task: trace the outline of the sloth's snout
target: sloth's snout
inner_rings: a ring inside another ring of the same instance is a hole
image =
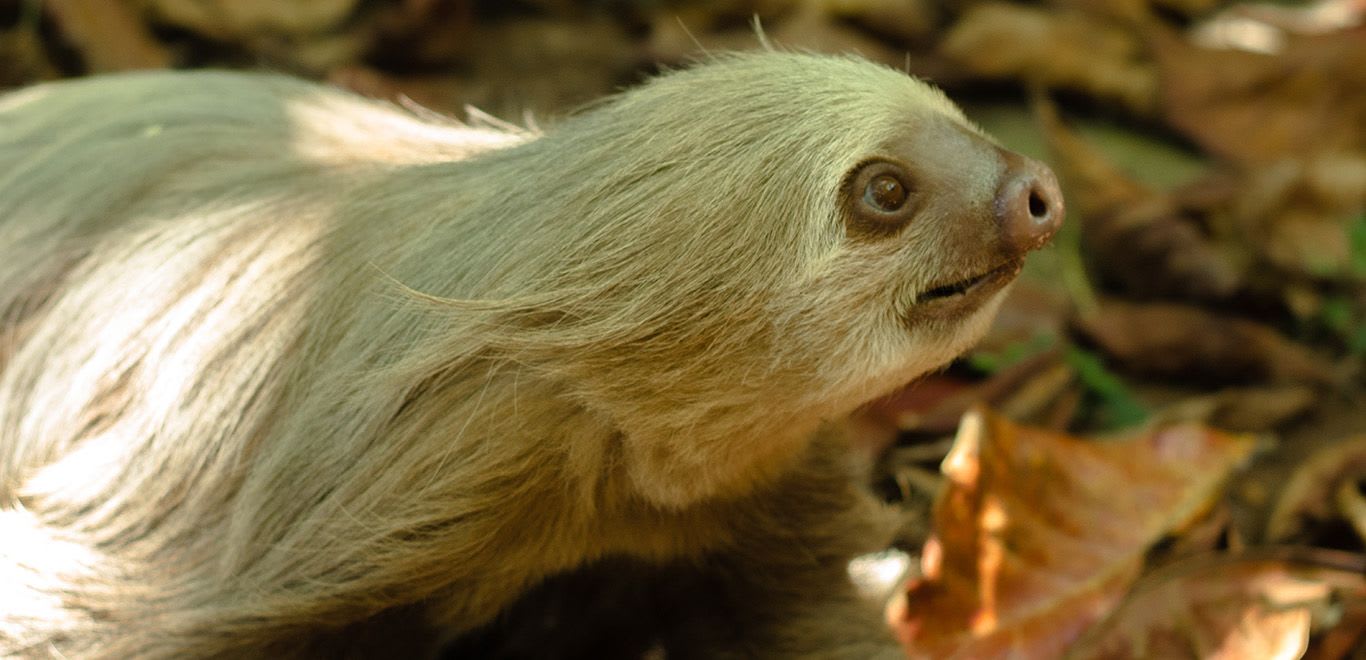
[[[1004,152],[1003,156],[1007,166],[1001,177],[994,204],[994,208],[1004,243],[1009,250],[1018,255],[1043,246],[1061,226],[1064,214],[1064,204],[1057,180],[1050,168],[1035,160],[1010,152]]]

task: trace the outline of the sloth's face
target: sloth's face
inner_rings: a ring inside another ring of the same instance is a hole
[[[1043,164],[997,146],[972,129],[948,117],[932,115],[915,122],[880,150],[856,166],[847,176],[841,191],[846,233],[854,250],[883,263],[891,277],[887,300],[896,316],[912,330],[965,318],[996,296],[1021,270],[1026,253],[1047,243],[1062,223],[1064,203],[1053,173]]]
[[[1046,244],[1061,225],[1064,204],[1054,174],[1041,163],[1002,148],[953,113],[924,108],[899,122],[886,139],[864,153],[844,174],[836,196],[843,237],[819,288],[843,290],[842,299],[826,307],[825,322],[848,340],[849,352],[830,359],[843,361],[845,369],[831,363],[821,368],[831,373],[864,375],[833,385],[843,393],[837,398],[848,404],[866,401],[903,386],[918,375],[947,363],[975,343],[986,330],[1009,285],[1020,272],[1027,253]]]

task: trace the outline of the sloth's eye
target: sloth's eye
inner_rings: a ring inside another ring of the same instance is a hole
[[[908,192],[905,185],[897,178],[889,174],[879,174],[869,181],[864,192],[864,202],[883,212],[893,212],[901,208],[907,200]]]
[[[890,160],[874,160],[861,165],[849,174],[845,184],[846,231],[851,235],[858,235],[866,237],[887,237],[899,233],[914,217],[923,197],[914,185],[914,180],[905,166]]]

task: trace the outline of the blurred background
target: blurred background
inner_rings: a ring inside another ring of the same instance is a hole
[[[757,48],[756,23],[775,47],[860,55],[935,82],[1004,145],[1049,162],[1063,181],[1070,217],[1054,246],[1033,257],[986,342],[959,363],[876,405],[853,422],[863,447],[879,461],[874,486],[907,511],[901,546],[916,553],[927,532],[929,503],[942,481],[936,469],[959,418],[972,403],[984,401],[1018,421],[1079,434],[1107,434],[1158,420],[1192,419],[1264,438],[1264,451],[1227,491],[1222,527],[1207,543],[1224,546],[1252,539],[1362,551],[1366,544],[1366,191],[1366,0],[1267,3],[1199,0],[345,0],[0,0],[0,89],[64,78],[150,68],[236,68],[286,72],[464,118],[471,107],[511,122],[553,130],[557,118],[652,75],[725,50]],[[668,598],[619,585],[596,599],[613,603]],[[589,582],[570,582],[537,597],[552,604],[566,592],[579,604]],[[1284,486],[1312,465],[1319,490],[1286,494]],[[484,640],[468,648],[486,651],[501,642]]]

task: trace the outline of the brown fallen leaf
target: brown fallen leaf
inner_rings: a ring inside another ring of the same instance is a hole
[[[1280,496],[1270,514],[1265,530],[1265,538],[1271,542],[1285,541],[1297,537],[1311,522],[1321,522],[1341,515],[1337,492],[1346,485],[1366,476],[1366,435],[1357,435],[1325,446],[1301,462],[1280,491]]]
[[[1339,622],[1332,628],[1324,632],[1311,642],[1310,647],[1304,656],[1304,660],[1360,660],[1363,647],[1366,648],[1366,599],[1343,602]]]
[[[1115,214],[1121,207],[1143,203],[1156,193],[1122,170],[1097,148],[1068,126],[1062,118],[1056,105],[1043,90],[1035,90],[1031,95],[1031,106],[1052,156],[1050,163],[1067,188],[1068,209],[1085,217],[1101,216]]]
[[[1366,212],[1366,153],[1365,149],[1355,153],[1326,153],[1301,155],[1250,169],[1242,178],[1228,203],[1236,232],[1252,244],[1263,261],[1292,276],[1322,280],[1347,281],[1355,276],[1350,234],[1351,223]]]
[[[1284,159],[1265,165],[1217,169],[1169,193],[1155,191],[1138,183],[1062,122],[1053,104],[1043,94],[1035,94],[1034,107],[1072,206],[1080,212],[1083,245],[1093,267],[1105,282],[1132,296],[1224,301],[1239,294],[1280,305],[1294,292],[1318,295],[1312,283],[1325,281],[1349,282],[1356,278],[1350,224],[1366,210],[1366,153],[1289,154]],[[1296,311],[1306,305],[1290,301]],[[1314,315],[1310,309],[1301,318]]]
[[[889,47],[860,30],[847,24],[831,11],[831,0],[749,0],[745,2],[703,2],[696,6],[682,8],[677,12],[659,12],[652,18],[647,59],[672,64],[686,61],[708,53],[761,48],[764,40],[778,47],[800,48],[808,51],[839,54],[854,53],[870,60],[896,66],[903,66],[903,52]],[[762,36],[754,29],[756,19],[762,30]]]
[[[958,427],[961,419],[976,405],[985,404],[998,407],[1018,392],[1029,389],[1028,384],[1041,376],[1051,381],[1060,377],[1054,375],[1060,368],[1065,369],[1059,350],[1049,350],[1027,357],[1017,363],[999,370],[986,380],[975,383],[962,383],[952,390],[942,389],[932,397],[926,396],[920,391],[922,380],[876,405],[888,406],[889,416],[900,430],[929,434],[948,434]]]
[[[360,0],[292,0],[286,3],[275,0],[136,0],[146,12],[160,22],[176,26],[216,40],[233,42],[244,41],[263,35],[273,35],[292,38],[320,35],[334,30],[355,11]]]
[[[1271,163],[1290,154],[1311,154],[1323,151],[1354,153],[1366,148],[1366,25],[1327,34],[1308,36],[1281,35],[1282,44],[1272,54],[1229,49],[1215,50],[1197,47],[1181,35],[1157,29],[1150,34],[1159,74],[1162,112],[1169,122],[1205,149],[1239,163]]]
[[[1242,537],[1238,534],[1227,499],[1225,498],[1213,505],[1210,511],[1173,533],[1168,535],[1161,547],[1150,551],[1146,559],[1150,565],[1158,562],[1165,563],[1194,556],[1203,555],[1227,547],[1232,551],[1239,551],[1244,547]]]
[[[403,0],[377,7],[373,20],[368,27],[371,31],[371,51],[384,59],[387,69],[438,71],[451,68],[462,58],[467,57],[472,35],[475,29],[475,0]]]
[[[1340,601],[1366,601],[1366,556],[1309,548],[1297,548],[1283,552],[1262,552],[1272,558],[1209,556],[1191,558],[1160,570],[1140,580],[1122,606],[1078,641],[1066,657],[1074,659],[1180,658],[1187,657],[1221,660],[1240,660],[1246,658],[1298,658],[1305,652],[1314,620],[1329,624],[1341,613]]]
[[[1227,202],[1232,185],[1211,186],[1208,179],[1170,195],[1146,187],[1120,169],[1062,121],[1053,102],[1039,92],[1033,97],[1033,105],[1069,201],[1081,217],[1082,240],[1088,260],[1103,280],[1130,294],[1144,297],[1161,296],[1201,299],[1226,299],[1243,287],[1248,260],[1232,245],[1215,242],[1202,221],[1211,209]]]
[[[1353,479],[1345,481],[1339,485],[1336,491],[1334,500],[1339,513],[1350,525],[1357,535],[1359,542],[1366,543],[1366,493],[1363,493],[1363,487],[1366,483],[1366,474],[1362,474]]]
[[[369,30],[351,29],[364,23],[348,22],[357,15],[359,0],[301,0],[297,2],[277,2],[270,0],[119,0],[139,3],[150,23],[187,31],[202,39],[220,43],[250,55],[256,62],[312,76],[322,75],[336,68],[356,63],[373,38]]]
[[[1293,34],[1321,34],[1334,32],[1366,23],[1366,3],[1361,0],[1313,0],[1309,2],[1291,5],[1269,2],[1244,2],[1231,5],[1197,25],[1193,32],[1199,33],[1212,26],[1224,36],[1234,36],[1241,32],[1245,40],[1260,34],[1264,36],[1267,28]]]
[[[1258,432],[1271,430],[1307,413],[1316,403],[1319,395],[1311,386],[1291,385],[1243,388],[1235,387],[1221,389],[1214,393],[1190,398],[1171,405],[1158,413],[1160,419],[1174,421],[1196,421],[1227,430],[1241,432]]]
[[[1148,115],[1156,108],[1157,77],[1141,41],[1129,30],[1098,15],[1080,11],[1058,11],[1001,2],[985,2],[971,6],[952,27],[940,46],[940,53],[972,76],[995,80],[1019,80],[1047,87],[1081,92],[1106,101],[1117,103],[1137,114]]]
[[[921,574],[889,608],[888,619],[910,658],[1048,657],[1057,655],[1117,602],[1140,570],[1144,552],[1168,530],[1183,525],[1208,505],[1231,470],[1249,456],[1252,441],[1189,424],[1150,430],[1123,440],[1091,441],[1019,426],[980,407],[965,417],[953,449],[941,467],[949,482],[934,508],[934,536],[924,549]]]
[[[550,114],[563,112],[615,91],[624,76],[634,72],[642,61],[637,46],[619,23],[605,16],[591,17],[574,20],[524,19],[483,26],[473,31],[468,66],[471,71],[465,102],[497,116],[517,117],[528,111]]]
[[[1056,7],[1078,8],[1131,22],[1140,22],[1150,20],[1156,12],[1179,15],[1186,18],[1192,18],[1204,15],[1219,5],[1219,0],[1051,0],[1046,4]]]
[[[926,375],[904,388],[871,403],[848,420],[847,431],[851,446],[866,451],[875,457],[892,445],[901,431],[913,429],[917,421],[943,407],[947,402],[957,400],[971,400],[981,385],[965,378],[944,373]],[[934,432],[946,432],[940,424]]]
[[[0,88],[13,87],[58,77],[59,71],[50,60],[34,27],[21,24],[0,32]]]
[[[1108,298],[1094,314],[1077,319],[1078,329],[1098,345],[1109,356],[1130,371],[1188,382],[1197,381],[1244,385],[1255,383],[1299,383],[1336,386],[1345,382],[1350,365],[1336,366],[1264,325],[1251,320],[1223,315],[1194,306],[1172,303],[1131,303]]]
[[[148,28],[125,0],[47,0],[43,5],[65,38],[81,55],[86,67],[93,73],[137,69],[165,68],[171,64],[171,56],[168,50],[153,38]]]
[[[987,333],[977,344],[974,353],[985,351],[994,352],[1008,351],[1010,347],[1034,341],[1042,337],[1062,337],[1065,333],[1065,319],[1072,313],[1073,303],[1055,281],[1026,272],[1011,288],[998,310],[996,317]]]
[[[835,19],[849,21],[869,32],[894,39],[900,45],[907,46],[925,41],[934,34],[943,13],[942,4],[931,0],[823,0],[830,15]]]
[[[1188,18],[1204,15],[1222,4],[1219,0],[1150,0],[1153,6],[1175,13]]]

